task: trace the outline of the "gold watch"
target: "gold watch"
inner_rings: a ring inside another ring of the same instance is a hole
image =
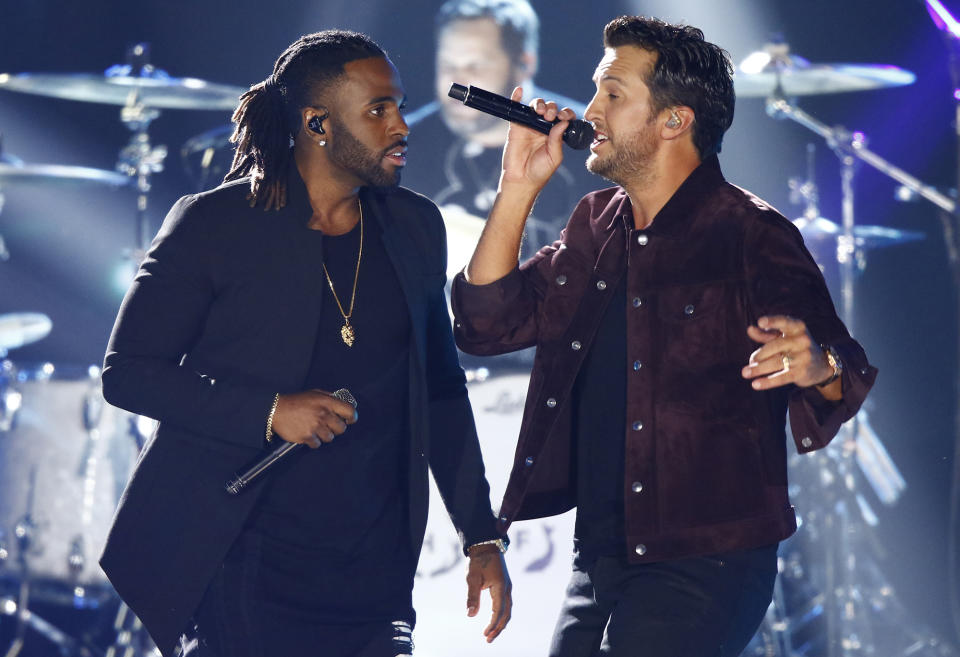
[[[832,374],[825,380],[817,384],[817,387],[823,387],[829,385],[842,375],[843,371],[843,365],[836,351],[832,346],[826,345],[820,345],[826,356],[828,364],[833,368]]]

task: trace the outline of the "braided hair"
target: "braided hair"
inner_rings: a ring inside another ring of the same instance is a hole
[[[343,30],[326,30],[301,37],[284,51],[276,61],[272,74],[240,96],[239,104],[232,117],[236,127],[229,140],[237,145],[232,165],[223,182],[236,180],[249,175],[251,179],[249,198],[251,208],[263,201],[265,210],[282,208],[286,203],[286,181],[292,159],[291,140],[301,129],[301,108],[315,104],[318,95],[344,73],[346,62],[373,57],[386,57],[385,51],[365,34]]]

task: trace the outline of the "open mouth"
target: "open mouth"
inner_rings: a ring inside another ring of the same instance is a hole
[[[595,129],[594,138],[590,146],[591,152],[597,148],[608,140],[608,138],[606,134]]]
[[[405,166],[406,162],[406,154],[407,148],[404,144],[403,146],[398,146],[390,149],[385,153],[384,158],[393,164],[399,166]]]

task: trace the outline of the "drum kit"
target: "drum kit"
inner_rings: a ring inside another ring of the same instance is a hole
[[[36,366],[4,359],[0,363],[0,656],[59,655],[66,657],[138,657],[157,654],[139,622],[119,600],[97,563],[115,508],[140,449],[152,429],[152,422],[109,406],[101,397],[98,367],[72,368],[45,363]],[[245,89],[192,78],[175,78],[149,64],[149,46],[140,43],[129,50],[126,64],[109,67],[103,74],[0,73],[0,90],[111,105],[121,107],[120,120],[132,132],[130,142],[121,150],[116,171],[52,164],[29,164],[9,154],[0,155],[0,210],[5,190],[55,191],[66,186],[85,188],[131,188],[135,190],[136,243],[129,256],[139,260],[152,237],[147,214],[151,175],[162,170],[167,148],[150,144],[149,127],[162,110],[232,110]],[[44,338],[52,329],[52,320],[39,312],[0,313],[0,360],[16,349]],[[9,259],[8,249],[0,236],[0,261]]]
[[[7,616],[13,629],[0,636],[0,657],[34,654],[137,657],[156,653],[136,620],[120,602],[96,563],[114,507],[151,425],[104,403],[100,394],[96,367],[73,371],[48,364],[32,367],[4,360],[0,374],[0,630]],[[829,507],[805,516],[799,538],[823,551],[823,561],[815,565],[789,541],[783,549],[776,598],[760,631],[745,654],[784,657],[815,654],[848,655],[875,654],[875,623],[899,626],[908,642],[898,655],[953,655],[957,654],[906,618],[864,541],[876,519],[858,482],[866,478],[883,504],[894,504],[906,484],[862,413],[844,427],[841,437],[819,455],[798,457],[793,464],[805,497],[829,500]],[[820,216],[812,168],[806,181],[791,181],[791,187],[807,208],[795,223],[810,246],[839,265],[843,319],[853,326],[853,283],[870,250],[924,238],[921,233],[855,224],[853,213],[854,162],[866,162],[951,213],[955,202],[869,151],[863,134],[825,125],[790,102],[792,97],[858,91],[911,84],[914,74],[891,66],[839,64],[811,65],[780,44],[746,58],[735,77],[737,96],[765,98],[770,116],[792,119],[820,136],[841,160],[844,216],[840,225]],[[109,67],[103,74],[0,74],[0,90],[120,106],[122,123],[133,133],[114,171],[49,164],[30,164],[0,153],[0,210],[3,190],[18,188],[55,189],[62,186],[129,187],[136,190],[136,257],[144,252],[151,236],[147,213],[151,174],[162,171],[167,149],[150,143],[149,126],[165,110],[232,110],[244,89],[191,78],[175,78],[149,64],[149,48],[141,43],[130,50],[126,64]],[[0,356],[47,336],[53,326],[45,314],[20,312],[0,315]],[[198,154],[201,185],[212,186],[222,175],[215,156],[226,147],[229,130],[226,126],[188,140],[180,151],[186,166]],[[465,220],[453,223],[464,236],[458,241],[475,240],[479,227]],[[0,261],[10,257],[0,236]],[[495,382],[484,373],[473,386]]]
[[[780,570],[774,597],[763,625],[744,654],[769,657],[888,655],[953,656],[960,654],[911,615],[898,600],[894,590],[879,566],[879,544],[874,529],[880,521],[868,502],[867,485],[882,505],[894,505],[907,484],[869,422],[868,410],[863,409],[842,427],[839,436],[826,448],[810,455],[795,454],[790,460],[791,497],[801,499],[808,510],[801,514],[800,530],[780,548]],[[870,151],[864,133],[826,125],[794,104],[793,97],[868,90],[912,84],[914,74],[892,66],[843,64],[813,65],[782,44],[771,44],[743,60],[735,77],[737,96],[764,98],[769,117],[794,121],[821,137],[841,162],[842,218],[840,225],[820,215],[813,166],[814,145],[808,145],[807,180],[790,180],[792,199],[806,206],[802,216],[793,220],[829,282],[840,285],[840,314],[850,332],[854,332],[854,281],[865,268],[867,251],[923,239],[924,233],[856,224],[854,214],[854,179],[859,159],[901,184],[898,196],[921,196],[952,215],[955,201]]]

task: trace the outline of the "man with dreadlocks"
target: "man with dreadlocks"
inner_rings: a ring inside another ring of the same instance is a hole
[[[491,642],[510,620],[510,583],[501,554],[506,540],[496,529],[463,374],[458,362],[444,297],[446,262],[443,224],[434,204],[397,186],[405,158],[408,129],[400,112],[405,97],[398,73],[382,49],[362,34],[333,30],[302,37],[279,56],[271,76],[242,96],[235,115],[237,154],[224,184],[213,191],[181,198],[170,211],[122,305],[109,345],[102,376],[104,395],[113,404],[160,421],[122,498],[101,562],[120,595],[139,616],[163,653],[226,657],[332,655],[384,657],[411,653],[412,584],[426,525],[429,465],[468,555],[468,615],[476,615],[481,590],[491,590],[493,616],[484,633]],[[240,495],[229,496],[223,482],[284,440],[315,448],[293,452]],[[347,388],[357,400],[357,408],[324,391]]]

